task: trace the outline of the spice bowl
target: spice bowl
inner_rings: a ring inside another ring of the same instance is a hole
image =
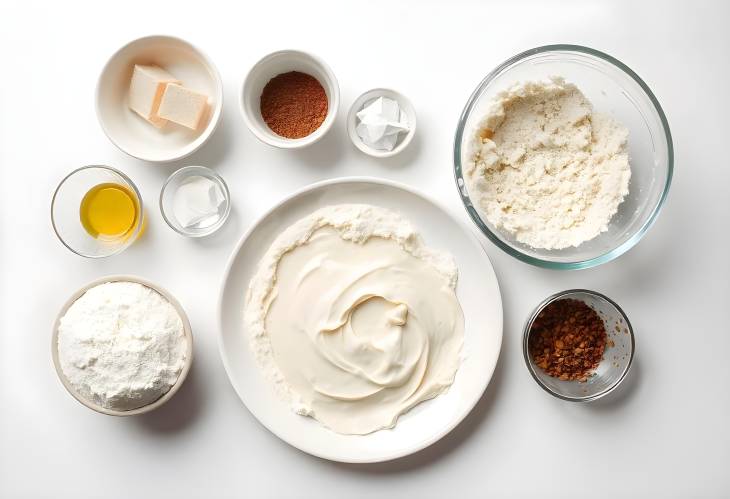
[[[209,168],[201,166],[188,166],[175,171],[164,183],[160,193],[159,202],[161,213],[168,226],[181,235],[194,238],[202,237],[212,234],[225,224],[231,210],[230,193],[226,183],[222,177]],[[198,186],[191,184],[203,180],[203,193]],[[199,220],[193,224],[185,223],[184,216],[190,221]],[[210,213],[204,213],[207,208],[211,209]],[[181,188],[188,192],[187,197]],[[185,206],[186,203],[192,203],[192,206]],[[206,201],[211,200],[210,206]],[[206,200],[206,195],[211,196]],[[213,201],[212,197],[218,198]]]
[[[59,312],[54,322],[51,345],[51,352],[55,370],[59,379],[65,388],[79,403],[99,413],[112,416],[133,416],[148,413],[162,406],[174,396],[185,381],[191,367],[193,356],[193,339],[192,330],[187,315],[178,301],[166,290],[158,285],[140,277],[128,275],[113,275],[97,279],[87,284],[71,295]],[[158,399],[144,406],[129,410],[118,410],[105,407],[85,397],[78,392],[67,378],[62,369],[58,349],[58,331],[61,319],[73,304],[90,289],[102,284],[121,281],[139,283],[157,292],[173,306],[182,320],[186,346],[186,352],[185,363],[174,384]]]
[[[272,146],[287,149],[294,149],[308,146],[320,140],[332,127],[338,111],[340,98],[338,82],[333,72],[325,62],[316,56],[305,52],[294,50],[283,50],[269,54],[257,62],[250,70],[244,79],[240,95],[239,107],[244,121],[251,132],[261,141]],[[261,98],[264,88],[268,82],[277,76],[292,71],[304,73],[313,77],[323,86],[328,102],[328,107],[326,117],[319,127],[307,136],[299,138],[288,138],[277,134],[265,122],[261,112]]]
[[[211,59],[187,41],[172,36],[149,36],[132,41],[113,54],[102,70],[96,89],[96,112],[100,125],[110,141],[122,151],[138,159],[159,163],[177,160],[187,156],[199,149],[211,137],[218,125],[221,117],[223,101],[223,88],[220,76]],[[129,89],[135,64],[152,64],[162,67],[180,80],[185,86],[208,96],[208,105],[198,128],[194,130],[181,126],[169,124],[160,130],[148,123],[128,107]]]
[[[525,325],[523,335],[523,355],[529,372],[540,387],[552,395],[563,400],[575,402],[589,402],[603,397],[618,387],[629,372],[633,359],[635,343],[633,329],[623,310],[611,299],[597,292],[583,289],[573,289],[554,294],[538,305],[529,317]],[[549,375],[535,363],[529,349],[531,331],[535,320],[548,305],[564,299],[573,299],[584,303],[594,310],[602,321],[606,331],[606,344],[602,359],[592,374],[584,381],[565,381]]]
[[[415,109],[409,100],[402,94],[394,90],[385,88],[377,88],[368,91],[359,96],[352,105],[349,111],[347,119],[347,127],[348,135],[354,146],[365,154],[378,158],[385,158],[394,156],[405,150],[412,141],[416,131],[416,114]],[[385,97],[393,100],[397,102],[402,112],[406,116],[408,127],[408,131],[398,137],[395,147],[391,151],[375,149],[364,142],[357,132],[358,119],[357,113],[374,101],[380,97]]]

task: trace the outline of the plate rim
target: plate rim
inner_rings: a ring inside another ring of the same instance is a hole
[[[228,380],[244,407],[262,427],[282,441],[301,452],[329,461],[353,464],[367,464],[391,461],[417,453],[441,440],[463,422],[483,397],[499,362],[504,338],[504,312],[501,288],[493,265],[485,249],[470,228],[440,202],[427,195],[418,189],[397,181],[371,176],[345,176],[313,182],[295,190],[274,203],[251,223],[242,235],[229,255],[219,287],[217,307],[217,338],[219,354]],[[261,223],[275,211],[293,199],[314,190],[329,186],[347,183],[375,184],[399,189],[416,196],[430,203],[443,212],[464,232],[468,240],[478,249],[489,264],[496,285],[499,302],[499,334],[496,360],[489,373],[484,379],[479,395],[451,424],[446,425],[432,436],[407,449],[385,455],[366,458],[343,458],[330,453],[301,448],[282,436],[258,416],[245,402],[232,378],[224,350],[223,331],[223,303],[225,289],[235,260],[242,247]]]

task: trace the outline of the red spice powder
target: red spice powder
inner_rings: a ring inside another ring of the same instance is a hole
[[[264,88],[260,100],[260,106],[262,117],[269,127],[277,134],[284,137],[294,139],[308,136],[320,127],[328,114],[328,100],[324,89],[317,79],[308,74],[293,71],[278,75],[270,80]]]

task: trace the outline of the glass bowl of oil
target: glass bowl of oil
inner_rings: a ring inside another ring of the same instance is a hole
[[[117,254],[129,246],[140,236],[144,226],[144,216],[142,200],[139,191],[130,178],[120,171],[109,166],[92,165],[78,168],[66,176],[59,184],[53,196],[51,208],[51,217],[54,230],[60,241],[73,252],[86,258],[100,258]]]

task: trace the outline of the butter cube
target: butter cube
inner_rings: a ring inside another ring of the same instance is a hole
[[[167,120],[161,119],[158,114],[158,111],[162,97],[166,87],[170,83],[181,83],[178,79],[160,67],[152,65],[135,65],[129,91],[129,107],[150,123],[159,128],[163,127]]]
[[[158,112],[159,117],[195,130],[199,127],[203,115],[207,107],[207,96],[184,87],[178,84],[170,84],[166,86]]]

